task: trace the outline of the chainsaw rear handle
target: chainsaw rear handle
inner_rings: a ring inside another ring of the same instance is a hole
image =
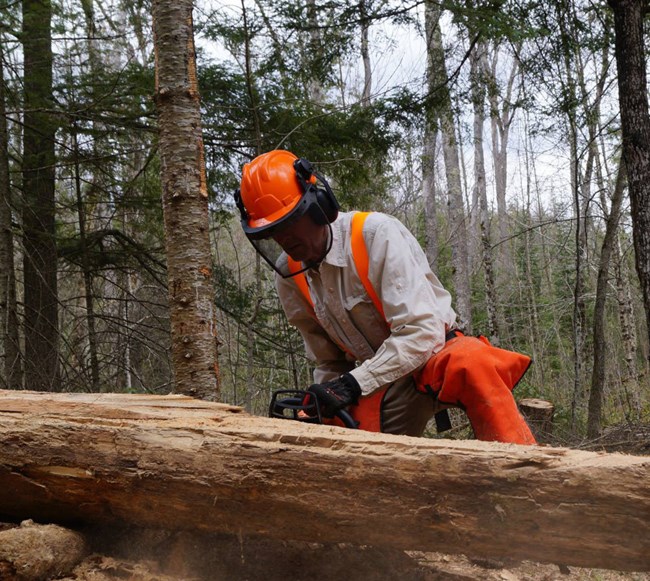
[[[317,398],[305,391],[299,390],[280,390],[273,392],[271,402],[269,408],[269,417],[273,418],[288,419],[310,423],[323,424],[323,418],[319,403]],[[358,429],[358,424],[347,410],[340,410],[335,414],[343,423],[345,427],[353,429]]]
[[[341,409],[336,413],[336,417],[338,417],[343,423],[346,428],[354,429],[358,429],[359,424],[346,409]]]

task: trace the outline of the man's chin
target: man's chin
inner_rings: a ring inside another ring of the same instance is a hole
[[[301,249],[297,248],[298,249],[294,249],[288,250],[286,251],[289,256],[295,261],[300,262],[306,262],[307,258],[305,254]]]

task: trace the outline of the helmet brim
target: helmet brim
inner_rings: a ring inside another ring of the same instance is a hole
[[[241,219],[242,227],[247,237],[251,240],[259,240],[272,237],[277,233],[284,230],[289,227],[307,213],[310,207],[315,201],[312,193],[309,191],[291,206],[283,209],[267,217],[260,219]]]

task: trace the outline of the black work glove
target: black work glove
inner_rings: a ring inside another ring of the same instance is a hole
[[[345,373],[337,379],[319,384],[313,384],[306,390],[318,400],[320,409],[323,416],[327,418],[331,418],[335,416],[338,411],[358,402],[361,392],[360,386],[354,377],[350,373]]]

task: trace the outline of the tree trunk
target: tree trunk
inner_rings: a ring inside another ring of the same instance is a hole
[[[439,253],[438,242],[438,231],[436,185],[436,144],[438,132],[437,113],[435,104],[436,88],[436,70],[433,39],[435,31],[441,12],[440,7],[432,2],[425,2],[425,32],[427,47],[426,83],[428,96],[425,102],[425,124],[422,166],[423,190],[426,231],[426,255],[430,266],[434,273],[438,273],[438,257]]]
[[[83,290],[86,314],[86,320],[88,336],[88,350],[90,358],[91,378],[91,389],[95,392],[100,390],[100,377],[94,303],[93,280],[93,275],[89,260],[87,240],[86,211],[84,204],[82,190],[81,171],[79,159],[79,150],[77,130],[76,124],[73,123],[72,132],[74,159],[74,171],[77,214],[79,225],[79,237],[84,285]]]
[[[427,12],[433,19],[430,29],[432,33],[428,50],[430,50],[431,76],[437,91],[429,97],[438,100],[438,116],[440,124],[448,194],[449,222],[452,256],[453,278],[457,311],[461,328],[469,334],[472,330],[471,295],[469,272],[466,218],[462,190],[458,145],[456,137],[455,123],[451,100],[447,84],[448,77],[447,73],[439,19],[440,11],[434,9]]]
[[[509,223],[507,203],[508,153],[510,130],[515,111],[513,104],[517,100],[513,93],[515,86],[515,81],[519,73],[519,61],[515,58],[509,71],[504,94],[500,96],[499,91],[500,83],[497,79],[497,71],[501,66],[499,48],[497,44],[489,67],[490,75],[488,86],[488,99],[490,107],[491,134],[495,189],[497,203],[498,233],[500,239],[498,249],[498,267],[499,291],[505,295],[513,277],[513,253],[509,239],[511,233]],[[513,330],[507,328],[509,318],[502,311],[503,320],[499,330],[506,336],[514,335]]]
[[[216,328],[208,218],[208,201],[192,25],[192,0],[154,0],[153,13],[156,62],[156,101],[159,123],[159,144],[165,228],[172,344],[172,359],[176,391],[208,399],[218,399]]]
[[[318,10],[315,0],[307,0],[307,15],[309,26],[309,38],[308,47],[311,59],[317,59],[321,56],[323,51],[322,47],[321,28],[319,27]],[[310,101],[316,105],[322,105],[324,100],[324,92],[322,84],[316,75],[309,75],[309,80],[307,86],[308,93]],[[273,29],[273,25],[269,23],[268,27],[271,32]]]
[[[370,105],[371,101],[372,79],[372,73],[369,48],[369,34],[370,20],[368,19],[367,6],[368,0],[361,0],[359,5],[361,32],[361,43],[360,50],[363,64],[364,74],[364,83],[360,102],[361,106],[366,107]]]
[[[621,382],[626,402],[627,409],[625,414],[628,420],[633,422],[638,420],[641,416],[642,410],[639,394],[639,375],[637,363],[637,323],[634,311],[629,271],[626,258],[621,250],[621,241],[619,235],[616,245],[616,263],[615,270],[619,325],[621,330],[622,350],[625,363]]]
[[[480,235],[483,263],[485,287],[485,300],[488,323],[488,336],[492,344],[499,346],[498,319],[493,264],[491,237],[487,196],[487,189],[483,146],[484,138],[486,83],[485,73],[486,69],[486,47],[484,42],[479,41],[475,49],[470,56],[470,73],[474,114],[474,172],[475,182],[473,199],[477,201],[478,206]]]
[[[525,278],[520,286],[520,293],[522,297],[522,304],[527,305],[523,308],[528,314],[527,334],[530,351],[533,361],[539,361],[539,348],[537,339],[540,335],[539,312],[537,301],[538,297],[535,280],[535,267],[533,263],[532,253],[534,248],[531,229],[527,229],[524,238],[524,255],[525,261],[524,266]],[[527,170],[525,193],[525,213],[529,224],[533,222],[532,217],[534,213],[532,209],[533,203],[531,182],[532,176]],[[529,142],[525,139],[524,153],[525,165],[526,169],[531,167],[529,156]],[[539,372],[542,376],[537,379],[543,382],[543,370],[536,370],[535,376]]]
[[[648,89],[646,73],[646,62],[644,46],[644,17],[647,12],[647,2],[643,0],[608,0],[614,14],[616,38],[615,42],[620,108],[623,142],[623,155],[626,167],[631,204],[634,243],[636,258],[636,265],[642,291],[646,318],[647,333],[650,340],[650,114],[648,104]]]
[[[60,386],[57,272],[57,251],[55,237],[55,135],[57,126],[54,114],[51,32],[52,7],[50,0],[22,0],[23,16],[24,91],[23,190],[24,290],[25,325],[25,382],[31,389],[58,390]]]
[[[432,128],[427,127],[424,138],[424,143],[422,160],[423,176],[422,185],[424,201],[425,235],[425,251],[429,265],[434,273],[438,273],[438,257],[439,253],[438,240],[438,234],[437,201],[435,180],[436,134]]]
[[[579,412],[584,409],[586,379],[585,375],[586,363],[586,334],[585,273],[587,253],[586,242],[586,211],[589,199],[587,195],[593,164],[593,148],[587,148],[588,155],[583,175],[581,171],[579,148],[578,105],[582,102],[578,90],[578,82],[575,72],[577,65],[576,47],[573,26],[573,20],[569,4],[555,5],[557,23],[559,23],[564,74],[560,79],[566,105],[565,109],[570,156],[570,177],[574,211],[575,227],[575,272],[573,310],[573,328],[574,382],[571,406],[571,426],[574,431],[577,427]]]
[[[625,166],[621,163],[619,170],[612,199],[610,212],[606,224],[605,236],[602,244],[600,261],[598,273],[596,295],[593,318],[593,365],[591,385],[588,406],[587,434],[591,439],[600,436],[602,421],[602,404],[606,378],[607,338],[605,327],[605,310],[609,280],[609,269],[611,256],[617,242],[617,233],[625,187]]]
[[[510,557],[571,565],[632,570],[650,570],[650,462],[649,458],[544,447],[528,447],[473,441],[428,440],[248,416],[240,408],[183,397],[112,394],[54,394],[0,391],[0,514],[59,523],[78,522],[251,535],[326,543],[350,543],[407,550],[437,551],[487,557]]]
[[[458,154],[458,145],[455,134],[453,115],[450,109],[441,121],[443,150],[448,193],[448,208],[453,274],[453,283],[460,326],[466,333],[471,334],[472,330],[471,291],[470,285],[466,219],[460,176],[460,166]]]
[[[22,366],[19,338],[19,330],[17,306],[14,254],[14,242],[12,222],[12,208],[11,183],[9,171],[8,139],[3,67],[4,55],[2,44],[0,42],[0,340],[4,349],[4,358],[2,368],[2,381],[4,386],[13,389],[19,389],[23,387]]]

